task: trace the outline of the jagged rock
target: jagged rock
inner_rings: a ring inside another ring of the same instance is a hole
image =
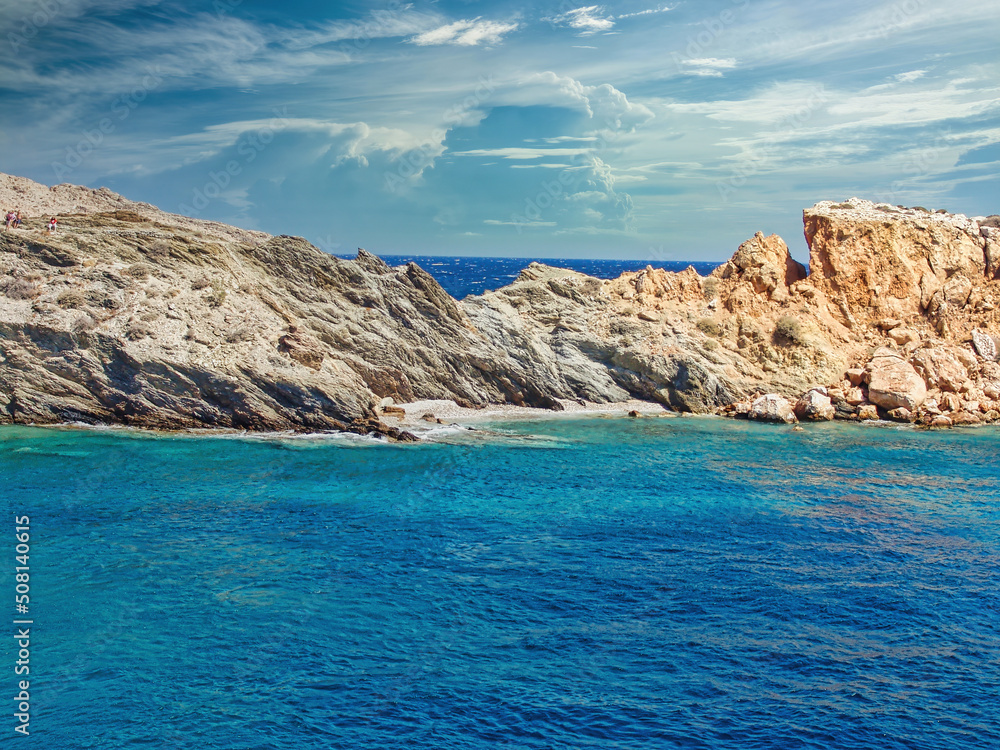
[[[805,267],[792,258],[784,241],[776,235],[765,237],[762,232],[757,232],[754,237],[742,244],[729,262],[715,271],[719,278],[728,279],[734,275],[749,283],[756,294],[767,294],[772,300],[783,301],[789,298],[789,286],[806,278]]]
[[[956,412],[962,409],[962,403],[960,398],[954,393],[944,393],[939,400],[939,407],[946,412]]]
[[[859,407],[857,414],[859,421],[871,421],[878,420],[879,416],[877,408],[874,404],[866,404]]]
[[[927,394],[926,384],[913,367],[896,353],[886,349],[879,349],[866,367],[868,374],[868,401],[887,410],[903,407],[913,411],[923,404]]]
[[[35,202],[39,215],[29,214],[24,229],[0,234],[0,422],[112,422],[159,428],[213,426],[260,430],[369,430],[392,437],[391,429],[375,424],[386,403],[448,398],[467,408],[503,403],[561,409],[563,400],[603,402],[645,399],[682,411],[747,415],[756,401],[750,393],[807,393],[815,383],[837,384],[827,395],[837,418],[851,418],[879,392],[873,368],[848,374],[852,387],[840,383],[849,363],[863,362],[886,333],[908,353],[921,342],[902,334],[910,330],[924,341],[914,359],[934,387],[962,393],[961,411],[977,410],[989,421],[998,401],[986,390],[1000,381],[995,342],[981,330],[995,325],[1000,282],[990,277],[993,229],[960,216],[892,209],[852,200],[849,208],[820,203],[805,214],[812,272],[808,279],[781,239],[756,234],[707,279],[690,268],[678,273],[649,268],[608,281],[532,263],[507,287],[458,302],[416,264],[394,268],[362,249],[354,260],[332,258],[298,237],[275,237],[173,215],[105,191],[61,185],[54,189],[0,175],[0,202],[10,202],[9,184]],[[993,360],[956,346],[971,330]],[[62,214],[59,233],[48,235],[39,214]],[[949,352],[945,367],[924,350]]]
[[[897,346],[904,346],[911,343],[919,342],[920,338],[919,333],[907,328],[896,328],[888,332],[889,337]]]
[[[906,422],[911,422],[915,421],[916,417],[910,410],[903,407],[900,407],[895,409],[890,410],[887,414],[889,418],[895,421]]]
[[[920,349],[914,352],[909,361],[924,380],[928,388],[935,388],[945,391],[956,393],[963,392],[968,389],[968,383],[969,374],[966,368],[955,355],[951,349],[941,346],[934,346]]]
[[[849,388],[845,393],[844,399],[849,405],[856,406],[867,403],[868,402],[868,398],[864,390],[861,387]]]
[[[810,282],[832,299],[842,297],[856,319],[871,323],[888,317],[906,319],[918,314],[930,304],[933,296],[952,275],[961,273],[963,279],[952,282],[951,296],[957,300],[967,281],[985,276],[984,247],[979,225],[963,216],[948,214],[931,214],[851,199],[851,210],[840,212],[832,202],[821,202],[804,212],[805,233],[810,249],[810,268],[823,270]]]
[[[846,371],[845,376],[852,386],[858,387],[864,382],[865,372],[863,368],[851,368]]]
[[[951,428],[953,425],[953,420],[949,416],[939,415],[934,417],[930,422],[930,426],[936,428]]]
[[[829,396],[825,393],[825,389],[811,389],[798,400],[794,408],[795,415],[800,419],[814,421],[828,421],[835,419],[836,411]]]
[[[788,400],[776,394],[767,394],[760,397],[753,402],[748,413],[748,418],[753,420],[773,422],[794,423],[798,421]]]
[[[299,331],[293,326],[287,334],[280,337],[278,343],[278,351],[287,354],[293,359],[313,370],[320,370],[325,356],[322,345],[313,337]]]
[[[982,423],[982,419],[977,415],[968,411],[955,411],[950,416],[953,425],[958,426],[975,426]]]

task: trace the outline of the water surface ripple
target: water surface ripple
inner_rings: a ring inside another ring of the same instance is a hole
[[[15,739],[8,725],[0,742],[26,748],[669,748],[960,748],[1000,746],[1000,658],[997,576],[1000,547],[996,431],[934,433],[847,425],[811,425],[805,432],[709,419],[564,418],[496,425],[499,435],[403,446],[333,440],[245,439],[85,430],[0,429],[0,494],[7,514],[31,514],[33,535],[32,737]]]

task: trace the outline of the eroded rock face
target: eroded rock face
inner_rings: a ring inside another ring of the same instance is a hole
[[[904,408],[912,412],[922,405],[927,396],[927,389],[923,379],[912,366],[896,353],[886,349],[880,349],[865,368],[868,374],[868,401],[887,410]]]
[[[950,348],[945,346],[935,346],[916,350],[909,361],[923,378],[928,388],[934,388],[955,393],[959,393],[968,390],[969,374],[965,366]]]
[[[504,403],[560,409],[565,399],[607,402],[639,397],[681,411],[763,415],[768,419],[857,419],[885,413],[924,424],[942,412],[923,403],[929,387],[961,424],[1000,418],[1000,373],[994,336],[1000,329],[1000,282],[990,276],[995,231],[964,217],[894,209],[854,200],[847,204],[819,204],[805,214],[812,264],[808,278],[780,238],[757,233],[709,277],[650,268],[607,281],[533,263],[510,286],[458,302],[416,264],[392,268],[364,250],[353,261],[329,257],[300,238],[269,236],[175,216],[103,191],[63,186],[53,189],[16,182],[20,195],[32,195],[45,214],[62,212],[58,234],[48,235],[41,217],[29,218],[23,230],[0,234],[0,421],[51,423],[60,421],[111,422],[158,428],[212,426],[260,430],[366,429],[403,440],[378,418],[390,416],[382,403],[447,398],[469,408]],[[80,213],[64,213],[69,200]]]
[[[811,281],[832,299],[844,301],[857,318],[872,322],[886,316],[912,317],[933,304],[934,295],[941,292],[937,306],[944,302],[959,307],[967,303],[973,280],[986,279],[985,242],[978,224],[964,216],[899,208],[857,199],[842,204],[822,202],[804,212],[805,235],[810,248]]]

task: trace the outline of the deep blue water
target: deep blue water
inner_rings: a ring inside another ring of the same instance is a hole
[[[353,440],[163,436],[115,431],[0,427],[0,495],[7,529],[6,596],[13,596],[13,515],[31,516],[32,736],[16,737],[8,699],[0,744],[26,748],[629,748],[980,748],[1000,746],[999,435],[995,430],[934,432],[839,424],[809,425],[805,432],[715,419],[560,418],[456,434],[411,446]],[[5,637],[0,695],[15,696],[12,637]]]
[[[433,275],[446,291],[459,300],[470,294],[478,294],[508,285],[516,279],[521,270],[535,260],[548,265],[575,270],[595,277],[608,279],[615,278],[626,272],[638,271],[650,266],[676,272],[692,266],[702,275],[706,275],[720,264],[713,262],[643,261],[638,260],[494,258],[429,256],[387,256],[381,256],[390,265],[394,266],[414,262]],[[352,259],[354,255],[337,256]]]

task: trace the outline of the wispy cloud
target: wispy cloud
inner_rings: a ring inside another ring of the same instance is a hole
[[[497,157],[509,160],[533,160],[548,157],[575,156],[586,152],[590,149],[579,149],[563,148],[543,149],[508,147],[495,149],[476,149],[452,153],[456,156],[474,156]]]
[[[413,36],[407,41],[419,46],[445,45],[464,46],[493,45],[498,44],[504,36],[518,29],[520,24],[515,21],[507,22],[476,19],[461,20],[432,29]]]
[[[648,9],[641,11],[628,13],[616,16],[615,19],[620,20],[657,14],[674,10],[677,6],[660,5],[655,8]]]
[[[590,36],[600,32],[610,31],[615,25],[614,19],[606,14],[603,6],[594,5],[574,9],[548,19],[554,24],[564,26],[577,30],[580,36]]]
[[[733,58],[694,58],[694,59],[683,60],[684,72],[690,75],[705,77],[723,77],[723,71],[734,70],[737,66],[737,61]]]

